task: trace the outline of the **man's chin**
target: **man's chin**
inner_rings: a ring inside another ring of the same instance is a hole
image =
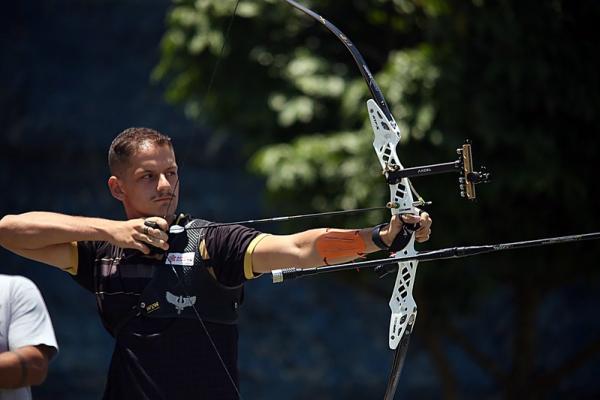
[[[169,216],[174,215],[175,211],[177,208],[177,201],[173,200],[174,201],[169,204],[169,202],[160,202],[158,205],[157,209],[158,215],[163,216]]]

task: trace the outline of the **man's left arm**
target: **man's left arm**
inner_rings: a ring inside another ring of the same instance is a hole
[[[322,228],[305,231],[290,235],[268,235],[258,238],[251,250],[252,264],[252,271],[257,274],[269,272],[275,269],[289,267],[306,268],[348,262],[367,254],[382,250],[372,239],[373,228],[355,229],[356,230]],[[431,219],[427,213],[423,212],[420,216],[411,215],[393,216],[389,223],[379,230],[381,240],[386,246],[390,246],[394,239],[402,230],[404,223],[420,225],[415,234],[415,238],[419,243],[428,240],[431,232]]]
[[[0,388],[15,388],[41,384],[45,379],[47,374],[49,360],[59,351],[51,321],[41,294],[33,282],[23,277],[12,277],[10,300],[11,310],[8,333],[8,338],[9,351],[0,354]]]

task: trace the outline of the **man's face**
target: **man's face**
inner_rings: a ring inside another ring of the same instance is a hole
[[[178,204],[178,197],[179,191],[177,166],[174,151],[167,145],[157,145],[150,143],[144,143],[130,159],[128,167],[119,177],[112,177],[109,181],[109,185],[114,196],[122,201],[128,218],[136,218],[154,216],[170,216],[174,214]],[[121,193],[116,193],[114,187],[116,184]]]

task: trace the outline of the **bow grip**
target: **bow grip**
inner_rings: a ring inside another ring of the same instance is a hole
[[[413,233],[420,228],[420,223],[405,223],[403,220],[402,230],[397,234],[389,248],[390,251],[395,252],[399,251],[406,247],[410,241]]]
[[[420,223],[411,224],[403,222],[403,230],[404,230],[411,234],[420,228]]]

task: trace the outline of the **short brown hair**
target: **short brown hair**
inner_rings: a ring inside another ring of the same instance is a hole
[[[127,166],[130,158],[136,153],[143,144],[148,143],[156,145],[168,145],[172,150],[171,138],[153,129],[141,127],[132,127],[126,129],[117,135],[117,137],[113,140],[109,149],[108,160],[110,171],[112,175],[117,175],[123,171],[123,168]]]

